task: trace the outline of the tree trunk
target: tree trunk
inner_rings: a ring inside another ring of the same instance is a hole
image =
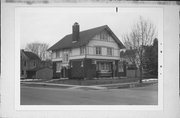
[[[142,66],[140,64],[140,78],[139,82],[142,83]]]

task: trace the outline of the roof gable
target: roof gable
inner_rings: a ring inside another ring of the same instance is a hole
[[[107,25],[102,26],[98,27],[83,31],[80,32],[80,37],[79,41],[75,42],[72,41],[72,34],[67,35],[64,37],[59,41],[47,50],[57,50],[70,48],[74,48],[79,47],[85,45],[97,34],[106,29],[110,36],[112,36],[112,37],[115,41],[118,44],[119,48],[125,48],[123,44],[121,42],[115,35]]]

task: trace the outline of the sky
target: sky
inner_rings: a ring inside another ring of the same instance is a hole
[[[118,9],[118,12],[115,11],[115,7],[60,7],[23,7],[17,9],[18,14],[16,14],[18,18],[17,22],[18,26],[16,28],[18,27],[20,31],[20,49],[24,49],[28,43],[37,42],[43,43],[47,43],[50,47],[61,39],[66,35],[72,33],[72,25],[76,22],[78,22],[80,26],[80,31],[86,30],[92,28],[93,28],[104,25],[108,25],[118,38],[122,41],[122,35],[126,33],[130,32],[131,29],[134,23],[136,23],[140,16],[150,21],[156,26],[157,30],[159,29],[159,22],[162,22],[162,9],[156,8],[135,8],[131,7],[127,8],[126,7]]]

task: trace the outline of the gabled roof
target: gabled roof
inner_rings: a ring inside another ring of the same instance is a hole
[[[40,60],[40,59],[35,53],[28,51],[20,50],[31,60]]]
[[[104,30],[105,30],[111,35],[118,45],[120,49],[125,48],[125,47],[122,43],[111,30],[107,25],[102,26],[98,27],[83,31],[80,32],[80,39],[76,42],[73,43],[72,40],[72,34],[67,35],[64,37],[59,41],[47,50],[53,50],[51,51],[55,50],[64,49],[70,48],[74,48],[86,45],[94,36]]]

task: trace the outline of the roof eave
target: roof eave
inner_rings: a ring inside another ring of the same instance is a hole
[[[114,38],[120,49],[122,49],[126,48],[119,39],[107,25],[107,28],[110,32],[111,34]]]

